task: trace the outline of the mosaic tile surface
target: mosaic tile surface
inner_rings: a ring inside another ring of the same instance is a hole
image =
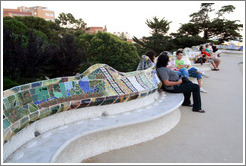
[[[5,134],[4,139],[9,140],[11,136],[35,121],[57,113],[92,106],[104,105],[125,102],[149,95],[162,85],[159,79],[158,79],[155,67],[140,71],[129,72],[127,73],[120,72],[105,64],[96,64],[87,69],[84,73],[76,76],[56,78],[32,83],[14,87],[3,92],[3,129]]]

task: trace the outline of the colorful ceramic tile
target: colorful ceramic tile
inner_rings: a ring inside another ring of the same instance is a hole
[[[126,95],[120,95],[116,101],[113,103],[119,103],[127,101],[130,95],[128,94],[124,94]]]
[[[54,105],[56,106],[51,106],[50,109],[50,115],[57,113],[60,107],[60,105]]]
[[[46,86],[41,86],[43,87],[38,87],[34,90],[36,90],[36,92],[38,100],[39,101],[41,101],[49,98],[48,87]]]
[[[20,90],[20,86],[16,86],[16,87],[11,88],[12,91],[16,93],[18,93]]]
[[[16,93],[14,91],[10,89],[11,90],[7,90],[3,91],[3,98],[7,97],[11,95],[14,95]]]
[[[12,133],[10,128],[7,128],[7,129],[3,131],[3,137],[4,143],[9,140],[11,139]]]
[[[39,111],[39,119],[40,119],[44,118],[50,114],[49,112],[49,108],[44,108],[40,110]]]
[[[149,89],[149,87],[145,84],[140,76],[141,75],[136,75],[135,77],[138,83],[145,89]]]
[[[20,121],[18,121],[16,122],[10,126],[11,129],[13,133],[15,133],[19,132],[20,128]]]
[[[35,88],[30,89],[29,91],[31,95],[32,97],[32,95],[36,95],[36,91]]]
[[[47,86],[48,88],[48,92],[50,97],[55,97],[54,92],[53,85],[52,84]]]
[[[11,124],[8,119],[4,119],[3,122],[3,128],[4,130],[10,126]]]
[[[116,100],[117,100],[118,96],[107,96],[101,105],[113,104]]]
[[[68,78],[66,77],[62,77],[60,81],[61,82],[67,82],[68,80]]]
[[[27,105],[30,107],[28,107],[30,112],[35,112],[39,109],[38,108],[33,102],[31,102]]]
[[[124,92],[122,90],[114,80],[107,70],[108,69],[106,69],[102,67],[100,67],[100,68],[104,75],[107,79],[110,85],[114,88],[116,92],[120,95],[124,94]]]
[[[134,92],[136,93],[131,93],[130,96],[127,101],[130,101],[138,98],[140,94],[139,92]]]
[[[21,85],[20,87],[21,91],[26,90],[30,88],[30,84],[24,84],[26,85]]]
[[[19,100],[22,106],[23,105],[24,105],[32,101],[30,93],[27,89],[26,91],[20,92],[16,94],[16,95],[17,100]]]
[[[105,99],[105,97],[101,97],[97,98],[93,98],[90,103],[89,106],[96,106],[101,104]]]
[[[144,97],[148,95],[148,93],[144,92],[140,94],[140,97]]]
[[[89,99],[85,99],[80,101],[80,104],[78,108],[81,108],[86,107],[90,104],[91,100],[90,97]]]
[[[5,110],[4,115],[5,113],[6,118],[8,118],[8,120],[12,123],[13,123],[20,119],[24,116],[29,114],[29,111],[25,109],[21,108],[11,107],[13,108]]]
[[[127,77],[128,79],[131,83],[132,84],[133,84],[135,88],[139,91],[141,91],[146,90],[137,82],[139,81],[137,81],[135,76],[130,76],[132,77]]]
[[[20,121],[20,129],[22,129],[28,125],[29,123],[29,118],[30,117],[27,116],[23,117]]]
[[[59,84],[61,91],[63,97],[64,97],[68,96],[65,85],[65,83],[59,83]]]
[[[81,105],[81,101],[79,100],[75,101],[71,101],[70,103],[70,107],[67,109],[70,110],[75,109],[79,107]]]
[[[36,121],[39,117],[39,112],[37,111],[35,112],[30,114],[29,116],[30,122],[32,122]]]
[[[42,86],[42,81],[38,81],[40,82],[35,82],[31,84],[32,88],[38,87]]]
[[[133,92],[137,92],[137,90],[128,79],[126,76],[125,78],[123,78],[121,79],[129,89]]]

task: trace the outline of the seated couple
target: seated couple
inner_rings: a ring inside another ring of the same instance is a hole
[[[195,63],[209,63],[207,62],[211,63],[214,68],[211,70],[216,71],[220,70],[219,69],[218,67],[221,61],[220,59],[214,57],[211,51],[210,53],[208,52],[206,52],[204,47],[202,45],[200,48],[201,54],[195,56]]]
[[[182,51],[177,51],[176,54],[177,58],[175,61],[175,67],[173,67],[169,62],[169,65],[167,65],[167,69],[168,68],[175,72],[180,76],[184,76],[188,78],[190,76],[196,78],[197,78],[198,85],[200,86],[200,91],[206,93],[208,92],[202,87],[202,85],[201,80],[203,76],[207,78],[209,77],[207,74],[194,67],[187,69],[190,66],[184,65],[184,60],[180,60],[182,59]],[[139,64],[137,70],[144,70],[155,65],[154,62],[155,56],[155,52],[151,51],[147,51],[145,55],[143,55]]]

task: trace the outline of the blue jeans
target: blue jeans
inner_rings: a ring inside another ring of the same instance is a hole
[[[197,69],[194,67],[189,68],[188,70],[185,68],[179,69],[178,71],[174,71],[179,75],[183,75],[187,77],[188,78],[190,76],[196,78],[198,79],[196,80],[200,80],[202,78],[201,73],[196,73]]]

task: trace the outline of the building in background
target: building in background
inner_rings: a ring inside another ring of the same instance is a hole
[[[3,17],[6,16],[14,17],[15,16],[30,16],[39,17],[45,19],[47,21],[51,20],[51,21],[55,22],[55,15],[54,11],[47,10],[47,8],[45,7],[40,6],[28,7],[22,6],[15,9],[3,9]]]
[[[98,32],[99,31],[103,32],[107,32],[107,29],[106,24],[104,28],[102,27],[89,27],[82,29],[85,30],[86,33],[90,34],[94,34]]]

